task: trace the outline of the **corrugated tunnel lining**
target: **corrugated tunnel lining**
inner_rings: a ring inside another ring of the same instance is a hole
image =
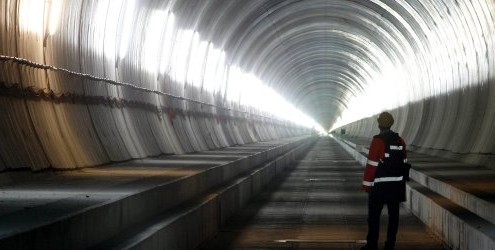
[[[395,109],[397,131],[406,134],[408,141],[421,147],[458,153],[492,154],[493,148],[486,138],[492,137],[491,122],[483,118],[494,116],[491,88],[486,91],[494,78],[493,5],[486,1],[453,2],[443,1],[416,2],[406,1],[228,1],[108,2],[72,4],[63,2],[57,13],[56,2],[44,2],[9,0],[0,5],[5,17],[0,24],[7,36],[2,36],[0,54],[112,81],[132,83],[134,89],[142,88],[230,109],[245,108],[239,99],[230,100],[230,90],[237,88],[234,81],[211,87],[207,82],[223,82],[206,74],[212,54],[225,54],[224,61],[213,61],[236,67],[255,75],[328,128],[339,118],[341,122],[371,115],[383,108]],[[183,153],[270,138],[271,125],[248,125],[231,119],[222,128],[204,120],[196,105],[179,104],[131,90],[108,86],[94,86],[90,78],[82,81],[66,76],[18,65],[2,64],[2,83],[9,87],[16,82],[26,90],[46,89],[48,93],[71,93],[81,95],[124,99],[132,103],[150,103],[156,107],[177,105],[186,115],[179,114],[180,119],[174,119],[177,112],[168,112],[171,120],[151,117],[152,110],[143,113],[131,108],[120,111],[77,105],[48,105],[42,102],[5,101],[8,110],[6,130],[13,131],[13,127],[26,127],[12,135],[7,135],[9,143],[21,153],[28,144],[33,153],[24,152],[22,157],[0,156],[2,165],[15,168],[26,166],[37,169],[49,167],[68,168],[97,165],[110,160],[122,160],[166,153]],[[63,157],[50,155],[50,148],[64,148]],[[197,65],[205,70],[197,78],[189,75]],[[443,129],[440,120],[451,124],[460,120],[460,126]],[[347,130],[358,136],[370,132],[363,128]],[[13,138],[23,138],[22,133],[30,138],[17,143]],[[150,67],[150,58],[161,63]],[[478,132],[472,139],[467,136],[473,130]],[[199,52],[204,46],[207,41],[208,52]],[[277,131],[286,130],[284,126],[276,125]],[[286,137],[292,132],[277,132]],[[82,124],[91,130],[77,128]],[[355,116],[345,117],[357,110]],[[453,134],[462,135],[451,140]],[[265,115],[255,109],[256,115]],[[73,136],[74,130],[82,136]],[[215,91],[207,94],[203,89]],[[51,15],[41,15],[42,10]],[[88,148],[98,149],[91,153]]]

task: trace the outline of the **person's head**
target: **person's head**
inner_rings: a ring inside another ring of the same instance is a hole
[[[377,119],[380,130],[386,130],[390,129],[394,122],[393,116],[389,113],[387,112],[382,112]]]

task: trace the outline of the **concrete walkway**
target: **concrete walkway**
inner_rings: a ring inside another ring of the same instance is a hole
[[[429,149],[408,147],[414,149],[408,153],[409,162],[413,165],[410,172],[411,180],[407,184],[407,192],[410,202],[404,204],[448,245],[454,249],[495,249],[495,200],[495,170],[486,167],[465,163],[458,160],[460,156],[448,153],[434,156],[439,153]],[[341,136],[338,142],[362,164],[366,163],[370,138],[361,138]]]
[[[32,173],[23,171],[0,173],[0,249],[82,249],[99,244],[145,221],[150,220],[168,211],[201,195],[207,196],[209,191],[233,180],[238,176],[251,171],[256,166],[275,159],[307,141],[309,137],[302,137],[282,140],[256,143],[185,155],[167,156],[132,161],[104,166],[73,171]]]
[[[203,249],[358,249],[365,244],[365,240],[367,228],[367,194],[360,189],[363,167],[358,163],[331,138],[324,138],[319,141],[292,171],[288,171],[249,204],[247,208],[241,213],[229,220],[215,239],[205,244]],[[406,209],[401,208],[400,225],[396,249],[419,249],[423,250],[436,249],[444,249],[441,241],[433,236],[427,229],[424,224]],[[385,207],[382,213],[380,241],[383,244],[387,220]]]

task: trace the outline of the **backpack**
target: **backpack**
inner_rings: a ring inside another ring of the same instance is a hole
[[[404,181],[409,181],[409,171],[411,167],[410,163],[404,162],[403,150],[400,138],[397,133],[392,132],[390,133],[386,133],[375,136],[375,137],[380,138],[385,142],[385,156],[379,164],[379,169],[381,173],[376,173],[380,176],[403,176]]]

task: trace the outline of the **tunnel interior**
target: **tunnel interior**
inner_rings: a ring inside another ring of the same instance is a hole
[[[1,3],[2,20],[1,55],[2,130],[1,169],[29,168],[33,170],[83,167],[162,154],[178,154],[306,133],[316,129],[330,131],[344,126],[348,134],[368,137],[377,131],[373,116],[387,109],[397,117],[395,128],[413,146],[464,157],[470,161],[486,165],[494,152],[492,122],[494,115],[493,92],[494,66],[494,4],[490,1],[331,1],[316,0],[308,1],[70,1],[7,0]]]
[[[167,157],[167,164],[188,166],[188,170],[174,172],[170,175],[203,173],[191,165],[203,158],[213,162],[208,167],[230,160],[245,159],[237,171],[226,170],[220,177],[231,176],[252,164],[286,155],[304,145],[317,134],[342,138],[358,152],[366,151],[365,145],[378,131],[377,114],[386,110],[396,118],[392,129],[403,137],[409,149],[417,153],[454,160],[463,163],[448,163],[461,169],[468,164],[493,170],[495,166],[495,57],[495,2],[491,0],[438,0],[430,1],[408,0],[279,0],[261,1],[225,0],[71,0],[2,0],[0,7],[0,183],[16,183],[13,173],[27,173],[31,179],[60,170],[80,170],[89,176],[110,164],[125,164],[137,159],[146,169],[131,169],[138,176],[152,176],[158,163],[148,158]],[[199,190],[214,177],[205,177],[191,185]]]
[[[395,128],[412,146],[459,156],[471,162],[488,165],[494,152],[493,133],[494,25],[492,1],[330,1],[319,0],[303,1],[66,1],[8,0],[1,3],[1,59],[2,141],[0,169],[66,169],[100,165],[106,163],[163,154],[179,154],[307,133],[313,130],[336,131],[343,126],[348,134],[368,137],[376,132],[375,115],[387,109],[397,118]]]

